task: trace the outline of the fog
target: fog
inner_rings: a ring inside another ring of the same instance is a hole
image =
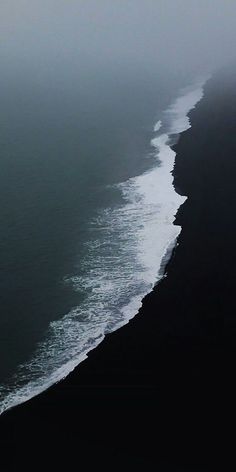
[[[43,65],[63,64],[63,61],[74,66],[80,62],[101,65],[134,63],[180,70],[215,68],[235,60],[236,28],[235,30],[236,4],[235,0],[43,0],[2,0],[0,12],[1,40],[1,59],[11,63],[26,64],[31,62]]]
[[[236,30],[235,26],[236,12],[236,0],[2,0],[0,10],[1,44],[1,62],[20,72],[25,66],[38,69],[60,69],[75,70],[81,66],[106,68],[119,67],[157,68],[183,73],[203,71],[220,67],[235,61]]]

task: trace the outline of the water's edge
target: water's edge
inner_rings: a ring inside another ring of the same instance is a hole
[[[138,233],[138,262],[143,268],[139,273],[137,283],[145,278],[145,284],[140,285],[141,291],[129,300],[129,304],[124,306],[116,320],[112,323],[108,318],[102,319],[97,331],[97,335],[86,334],[82,351],[76,351],[76,347],[79,343],[78,338],[71,332],[73,340],[72,348],[75,349],[73,358],[58,367],[41,379],[31,381],[22,387],[12,391],[5,397],[0,406],[0,415],[7,410],[27,401],[46,390],[54,384],[60,382],[82,362],[86,359],[89,352],[97,347],[103,340],[106,334],[116,330],[128,323],[130,319],[135,317],[142,305],[142,300],[162,278],[167,276],[166,268],[177,242],[181,227],[174,224],[177,211],[187,198],[179,195],[173,185],[173,178],[172,173],[174,166],[176,154],[171,147],[177,136],[191,127],[188,114],[204,96],[204,86],[208,78],[198,80],[195,85],[185,89],[181,95],[164,114],[171,122],[171,126],[166,132],[161,132],[163,124],[160,119],[154,126],[154,132],[158,134],[152,141],[152,145],[155,150],[157,165],[142,175],[120,184],[118,186],[124,198],[127,202],[126,209],[132,217],[131,223],[137,220],[137,212],[143,224]],[[78,313],[67,314],[67,318],[63,318],[63,329],[70,332],[72,323]],[[160,229],[162,241],[157,248],[153,244],[157,233],[154,229]],[[37,354],[44,356],[46,351],[50,351],[51,346],[45,345],[43,350]],[[58,324],[51,327],[56,333],[62,326]],[[148,227],[145,223],[145,217],[148,211]],[[53,353],[49,352],[49,364]],[[30,368],[34,369],[34,359]],[[137,196],[141,200],[137,202]],[[160,210],[160,202],[163,202]],[[137,239],[133,243],[137,245]],[[124,215],[118,214],[119,218]],[[127,277],[131,275],[127,272]],[[77,281],[73,281],[76,286]]]

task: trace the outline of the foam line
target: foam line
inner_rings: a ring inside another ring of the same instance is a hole
[[[3,385],[0,389],[0,413],[35,396],[68,375],[75,367],[87,357],[87,353],[94,348],[103,340],[106,333],[114,331],[125,324],[138,312],[143,298],[163,276],[165,264],[181,230],[179,226],[173,224],[177,210],[186,198],[174,192],[172,172],[176,155],[170,145],[171,137],[186,130],[191,126],[187,113],[202,99],[205,80],[200,81],[192,87],[185,89],[173,104],[164,113],[168,125],[165,133],[161,133],[162,123],[160,119],[154,126],[155,135],[150,143],[155,150],[156,164],[152,169],[117,186],[123,197],[123,205],[101,211],[91,223],[91,240],[85,244],[84,260],[81,261],[82,275],[66,279],[65,282],[73,285],[74,289],[82,291],[85,295],[84,301],[59,320],[52,322],[43,342],[39,344],[34,356],[28,364],[21,366],[7,393]]]

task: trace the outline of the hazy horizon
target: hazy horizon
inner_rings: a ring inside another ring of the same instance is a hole
[[[235,61],[234,47],[236,38],[235,24],[236,2],[229,0],[174,0],[121,0],[117,1],[101,0],[72,1],[56,0],[39,1],[19,0],[2,1],[0,18],[1,36],[1,52],[0,61],[2,65],[20,75],[29,69],[40,78],[62,74],[68,77],[82,73],[86,75],[98,70],[107,71],[118,68],[131,69],[159,70],[176,73],[200,73],[227,65]]]

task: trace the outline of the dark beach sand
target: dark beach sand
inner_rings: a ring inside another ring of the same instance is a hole
[[[39,464],[46,470],[50,465],[56,470],[62,463],[67,470],[156,470],[160,471],[191,470],[213,470],[221,464],[223,471],[235,465],[234,442],[236,391],[235,385],[236,353],[235,293],[236,289],[236,258],[235,249],[236,227],[236,75],[231,75],[231,80],[219,72],[206,86],[204,98],[191,114],[192,128],[182,135],[176,147],[178,153],[174,172],[176,189],[189,198],[177,215],[177,221],[182,227],[179,243],[167,267],[168,276],[145,298],[139,314],[127,325],[111,335],[65,380],[31,401],[6,413],[0,418],[1,456],[6,461],[2,470],[19,470],[22,466],[33,471]]]

